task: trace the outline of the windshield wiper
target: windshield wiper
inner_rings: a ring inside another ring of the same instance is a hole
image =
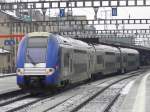
[[[29,54],[28,52],[27,55],[33,65],[35,65],[36,64],[33,59]]]

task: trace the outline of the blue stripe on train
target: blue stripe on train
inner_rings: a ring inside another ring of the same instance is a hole
[[[16,61],[17,65],[17,68],[24,68],[25,57],[26,45],[26,38],[24,37],[19,44],[17,56],[17,63]],[[25,81],[23,76],[18,76],[17,74],[17,84],[22,85],[23,85]]]
[[[22,85],[24,85],[25,82],[24,77],[25,76],[17,76],[17,84]]]
[[[20,42],[18,49],[17,58],[17,68],[24,68],[25,57],[26,47],[26,38],[22,38],[24,39]]]
[[[52,35],[50,35],[50,37],[48,41],[47,57],[46,63],[47,61],[46,66],[48,68],[54,68],[55,69],[55,73],[49,76],[46,76],[45,79],[45,84],[48,85],[53,84],[57,84],[58,83],[59,73],[59,69],[56,68],[59,67],[59,45],[56,38]]]

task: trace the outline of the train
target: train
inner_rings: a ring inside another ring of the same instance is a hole
[[[105,75],[117,73],[123,73],[138,69],[140,65],[139,64],[139,54],[138,50],[126,48],[116,47],[105,45],[100,44],[92,45],[82,41],[73,39],[74,38],[65,37],[47,32],[32,32],[25,35],[21,41],[18,48],[17,59],[17,71],[16,69],[17,75],[17,80],[16,82],[19,87],[23,89],[32,88],[41,88],[60,87],[80,82],[94,78],[101,75]]]

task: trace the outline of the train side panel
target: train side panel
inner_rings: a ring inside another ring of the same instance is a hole
[[[98,71],[103,74],[106,74],[115,73],[119,71],[120,71],[120,65],[121,67],[120,62],[120,53],[119,49],[114,47],[103,45],[97,45],[96,47],[95,45],[96,51],[96,58],[95,62],[96,64],[95,70],[96,68],[95,72],[99,72]],[[101,65],[101,66],[98,65],[102,64]]]
[[[34,87],[36,87],[36,85],[39,85],[42,87],[47,86],[45,87],[54,86],[60,86],[78,82],[89,79],[93,76],[93,74],[99,75],[99,76],[103,74],[105,75],[113,73],[116,73],[120,71],[124,71],[125,72],[137,69],[139,66],[139,52],[136,50],[124,48],[118,48],[110,46],[98,44],[99,45],[93,45],[91,46],[81,41],[72,39],[70,38],[65,38],[61,36],[43,32],[35,32],[30,34],[30,36],[27,35],[24,39],[20,44],[18,53],[17,62],[17,69],[18,73],[17,78],[17,84],[22,88],[24,88],[24,86],[29,87],[28,85],[35,85]],[[42,41],[37,41],[37,39],[42,39]],[[33,40],[35,41],[30,41]],[[43,45],[42,43],[43,40]],[[40,50],[43,49],[45,50]],[[38,61],[41,60],[40,62]]]
[[[122,67],[122,71],[125,72],[126,72],[137,69],[138,67],[139,69],[139,52],[137,50],[126,48],[120,48],[121,53]]]

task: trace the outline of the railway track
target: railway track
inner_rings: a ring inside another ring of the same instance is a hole
[[[93,98],[89,98],[87,102],[87,100],[83,103],[85,104],[81,103],[82,104],[72,109],[70,112],[77,112],[75,111],[82,112],[86,112],[84,111],[88,112],[92,111],[97,112],[97,111],[102,112],[108,112],[109,110],[112,106],[117,100],[120,95],[120,93],[122,89],[126,84],[127,83],[131,81],[132,80],[134,79],[129,78],[131,79],[127,79],[117,82],[119,83],[113,84],[109,87],[107,89],[103,88],[106,90],[101,90],[99,94],[95,95],[95,97]]]
[[[21,105],[15,106],[17,108],[12,108],[7,111],[10,112],[15,111],[28,112],[26,111],[31,112],[73,112],[80,111],[82,112],[82,110],[87,104],[93,100],[98,96],[101,95],[110,88],[111,88],[115,89],[112,87],[116,85],[114,84],[120,83],[125,80],[127,80],[126,82],[128,82],[131,77],[133,77],[137,76],[143,72],[142,70],[130,73],[126,73],[128,74],[123,76],[120,75],[116,77],[111,77],[107,79],[99,80],[101,81],[92,82],[88,84],[82,85],[66,91],[58,93],[59,94],[45,96],[43,97],[33,97],[27,98],[27,100],[26,101],[22,100],[19,101]],[[115,93],[116,93],[106,105],[103,112],[106,112],[111,106],[119,96],[119,94],[121,90],[125,85],[125,81],[122,87],[118,88]],[[4,106],[7,107],[11,107],[8,105]],[[22,103],[24,102],[28,102],[26,104]]]
[[[22,109],[22,108],[33,104],[41,100],[42,99],[46,98],[49,96],[41,95],[33,96],[29,93],[21,91],[14,91],[16,92],[5,93],[10,95],[11,96],[7,97],[9,95],[2,94],[6,97],[5,98],[2,98],[0,95],[0,110],[6,112],[12,112]],[[13,93],[17,93],[16,95]]]
[[[28,95],[30,94],[25,91],[23,91],[19,89],[19,90],[12,91],[5,93],[0,94],[0,107],[7,105],[16,101],[20,100],[24,98]]]
[[[5,101],[5,105],[3,104],[0,108],[0,110],[7,111],[7,112],[20,111],[22,110],[23,112],[23,110],[26,111],[28,110],[29,111],[27,108],[27,107],[31,107],[29,106],[39,102],[40,101],[44,100],[48,98],[52,98],[50,99],[52,100],[56,99],[53,97],[58,97],[56,96],[64,92],[68,93],[67,92],[67,91],[71,91],[72,90],[68,90],[66,91],[61,91],[61,93],[59,93],[51,95],[42,95],[36,96],[34,97],[28,94],[29,95],[24,95],[23,97],[19,97],[19,98],[12,101],[6,103]],[[60,104],[66,101],[72,97],[76,96],[74,95],[72,96],[67,99],[66,98],[61,102],[60,102],[57,104],[51,107],[51,108],[55,108],[56,107]]]
[[[115,77],[110,77],[106,79],[103,79],[98,81],[92,82],[82,85],[75,87],[72,89],[61,91],[60,92],[56,94],[52,94],[48,93],[45,95],[32,96],[28,93],[24,91],[24,92],[20,90],[7,93],[3,94],[0,95],[0,109],[1,111],[10,112],[16,111],[27,112],[25,111],[32,112],[34,111],[39,112],[43,111],[46,112],[56,112],[60,111],[69,112],[71,111],[72,112],[78,111],[97,96],[110,87],[115,84],[121,81],[137,75],[141,73],[138,72],[143,72],[143,70],[138,70],[140,71],[130,72],[132,73],[127,73],[127,76],[124,75],[124,76],[119,75]],[[112,105],[113,103],[116,100],[112,100]],[[115,99],[118,97],[114,98]],[[68,107],[69,105],[69,109]]]
[[[120,82],[128,79],[135,76],[139,75],[139,73],[136,73],[133,75],[122,78],[117,79],[112,81],[113,80],[105,82],[99,85],[98,84],[96,88],[94,88],[90,89],[85,92],[79,94],[73,97],[66,101],[65,101],[56,107],[51,109],[52,108],[50,108],[44,111],[47,112],[74,112],[79,111],[84,112],[85,110],[82,108],[86,107],[84,108],[91,107],[89,106],[85,107],[86,105],[97,97],[101,95],[108,89],[112,87],[116,84]],[[119,94],[122,89],[125,85],[125,84],[119,89],[118,89],[116,93],[110,101],[105,104],[105,107],[103,107],[102,111],[98,110],[101,112],[107,112],[111,106],[116,100],[119,96]],[[89,112],[92,111],[94,110],[90,110]],[[87,111],[86,109],[87,112],[89,111]]]

